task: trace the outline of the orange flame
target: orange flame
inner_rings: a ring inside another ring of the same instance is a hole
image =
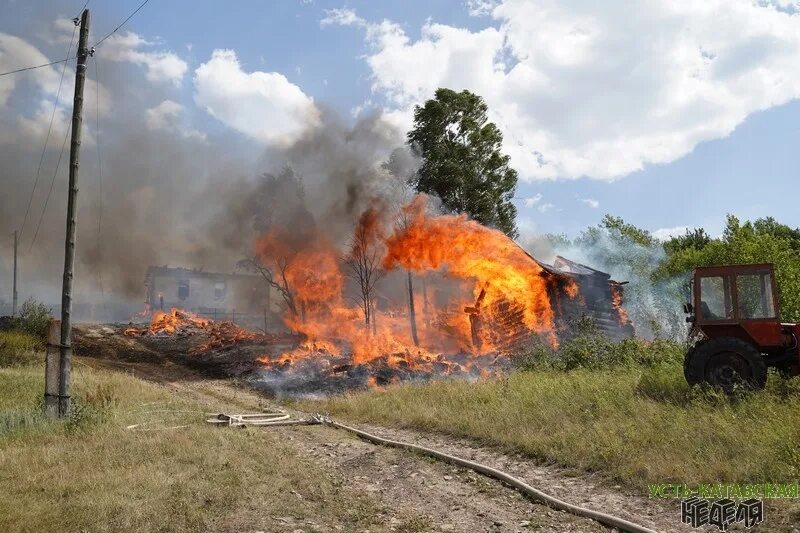
[[[622,303],[622,290],[618,285],[612,284],[611,288],[612,306],[616,309],[618,316],[618,320],[619,324],[624,325],[630,323],[630,319],[627,311],[623,308]]]
[[[350,262],[343,266],[340,249],[318,232],[292,233],[276,226],[257,239],[255,248],[261,262],[272,271],[275,283],[285,290],[287,305],[284,321],[288,327],[306,337],[305,344],[268,362],[290,362],[322,352],[333,355],[349,352],[354,363],[363,363],[386,356],[389,363],[408,366],[442,364],[439,354],[446,352],[490,353],[494,348],[489,335],[475,324],[490,323],[506,308],[521,309],[522,327],[545,336],[554,344],[553,315],[548,294],[548,280],[539,264],[504,234],[461,216],[430,216],[425,212],[427,197],[421,195],[404,208],[405,224],[386,232],[382,206],[374,206],[363,213],[356,228],[350,256],[377,257],[375,268],[388,272],[401,268],[438,282],[423,295],[415,294],[419,346],[412,341],[407,300],[381,305],[347,297]],[[571,298],[577,295],[577,284],[566,287]],[[372,316],[368,326],[365,319],[368,312]]]

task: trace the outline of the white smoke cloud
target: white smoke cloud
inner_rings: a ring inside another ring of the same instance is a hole
[[[148,129],[156,131],[161,130],[171,132],[176,132],[187,138],[194,138],[200,140],[206,140],[206,135],[198,130],[184,127],[181,122],[181,117],[186,107],[172,100],[166,99],[156,106],[146,110],[145,115],[145,121]]]
[[[589,177],[611,181],[651,164],[671,162],[689,153],[701,142],[726,136],[751,113],[783,104],[800,95],[800,18],[786,2],[754,2],[747,0],[596,2],[541,0],[504,0],[500,2],[471,1],[468,6],[477,16],[489,12],[498,25],[475,31],[427,21],[418,39],[412,39],[400,25],[386,20],[375,24],[346,9],[329,11],[322,25],[338,24],[364,28],[370,51],[365,59],[372,73],[373,91],[386,97],[392,117],[410,126],[410,108],[432,96],[437,87],[472,90],[486,98],[492,117],[505,134],[505,149],[524,180]]]
[[[256,71],[250,73],[243,71],[234,50],[215,50],[209,60],[196,69],[194,78],[195,102],[213,116],[228,126],[262,143],[283,146],[287,146],[300,137],[308,127],[319,125],[320,113],[312,99],[280,73]]]

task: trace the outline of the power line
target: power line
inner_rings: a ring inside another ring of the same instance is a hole
[[[78,13],[75,18],[79,18],[82,14],[82,13],[86,8],[88,5],[90,1],[91,0],[86,0],[86,1],[83,6]]]
[[[115,28],[92,46],[92,53],[94,52],[93,48],[96,48],[120,29],[147,4],[150,0],[144,0],[138,7]],[[5,72],[0,73],[0,77],[50,66],[65,62],[76,58],[77,56],[73,57],[69,57],[63,60],[59,60],[44,64],[31,66]],[[89,2],[87,1],[84,5],[84,9]]]
[[[120,29],[147,4],[150,0],[144,0],[134,11],[115,28],[111,32],[94,44],[93,48],[96,48],[112,35]]]
[[[44,205],[39,219],[35,233],[28,250],[28,254],[31,251],[36,241],[47,206],[53,190],[54,185],[66,144],[70,131],[68,127],[65,133],[57,163]]]
[[[60,94],[67,65],[65,60],[60,79],[55,101],[43,147],[36,173],[34,184],[31,193],[22,224],[19,231],[20,239],[24,230],[38,183],[44,158],[51,133],[55,115],[59,104]],[[69,57],[74,40],[77,25],[73,27],[72,36],[68,47],[67,58]]]
[[[0,73],[0,77],[8,75],[32,70],[46,67],[58,64],[63,63],[76,58],[77,57],[67,57],[66,59],[60,60],[55,61],[45,64],[38,65],[26,67],[6,72]]]

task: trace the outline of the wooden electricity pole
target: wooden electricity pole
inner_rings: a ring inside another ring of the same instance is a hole
[[[61,332],[59,352],[59,417],[68,416],[70,408],[71,335],[71,318],[73,275],[75,252],[77,206],[79,154],[81,139],[83,94],[86,71],[86,64],[89,53],[87,45],[89,30],[89,10],[85,9],[81,15],[72,121],[70,156],[68,200],[66,228],[64,273],[63,278]]]
[[[13,272],[12,304],[12,317],[16,317],[18,301],[17,283],[18,245],[18,232],[16,229],[14,232],[14,249]]]
[[[411,329],[412,339],[415,346],[419,347],[419,342],[416,321],[416,317],[412,276],[410,269],[407,272],[407,283],[409,298],[409,317]]]

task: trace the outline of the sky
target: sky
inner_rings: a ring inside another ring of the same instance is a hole
[[[405,0],[401,1],[245,0],[224,3],[204,0],[151,0],[127,25],[98,47],[95,58],[100,84],[90,64],[88,93],[96,93],[97,115],[111,125],[116,114],[150,132],[170,132],[174,138],[201,151],[211,143],[232,143],[226,151],[255,160],[269,148],[286,146],[319,123],[323,110],[333,110],[351,123],[367,113],[380,112],[402,132],[409,129],[414,105],[423,103],[439,87],[472,90],[486,99],[492,119],[504,134],[504,148],[520,178],[516,197],[522,234],[577,233],[609,213],[664,237],[698,226],[719,235],[729,212],[745,220],[770,215],[791,226],[800,226],[800,212],[795,206],[800,115],[800,3],[787,0],[626,1],[532,0]],[[0,71],[64,58],[81,1],[4,0],[0,5]],[[30,146],[42,146],[61,72],[56,66],[21,75],[0,77],[0,145],[23,141]],[[140,4],[140,0],[90,1],[92,43],[109,32]],[[68,69],[54,127],[56,140],[69,122],[72,67]],[[25,163],[34,175],[38,158],[29,156]],[[96,133],[88,126],[85,143],[91,147]],[[104,82],[103,70],[115,78]]]

